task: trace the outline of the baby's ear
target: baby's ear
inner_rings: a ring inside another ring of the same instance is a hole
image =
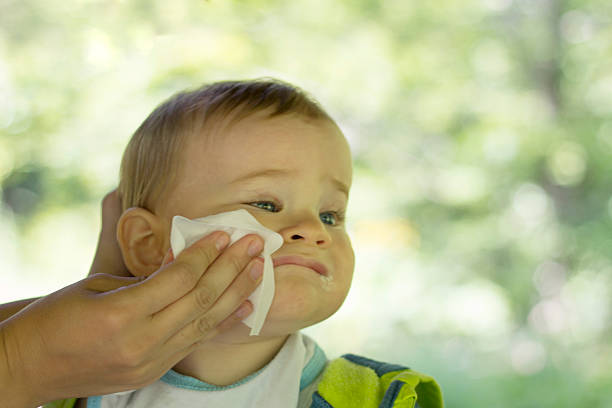
[[[148,276],[157,270],[161,265],[163,258],[168,247],[167,236],[168,234],[161,218],[143,208],[133,207],[125,211],[120,218],[117,227],[117,238],[125,264],[132,275],[137,276]]]

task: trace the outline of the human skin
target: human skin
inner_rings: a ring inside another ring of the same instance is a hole
[[[33,302],[26,308],[0,322],[0,393],[4,405],[12,407],[33,407],[60,398],[104,394],[142,387],[154,381],[196,347],[199,342],[219,334],[244,318],[253,309],[246,299],[259,283],[250,278],[245,267],[254,259],[246,250],[256,237],[247,237],[224,250],[223,241],[228,242],[227,234],[218,232],[209,235],[188,248],[175,261],[169,251],[157,271],[144,281],[139,277],[129,277],[98,273]],[[103,227],[96,257],[91,272],[103,270],[118,274],[126,273],[121,259],[114,256],[112,249],[116,241]],[[226,304],[226,309],[219,305],[203,305],[195,300],[200,292],[211,289],[215,292],[215,299],[234,296],[235,304]],[[116,225],[116,217],[104,209],[118,200],[110,194],[103,205],[103,225]],[[221,282],[211,282],[211,276],[222,274],[233,276],[229,288]],[[25,300],[16,307],[6,308],[6,314],[25,305]],[[241,305],[242,316],[233,312]]]
[[[249,336],[249,328],[242,323],[206,342],[174,367],[176,371],[215,385],[229,385],[265,366],[276,354],[290,334],[328,318],[340,307],[349,290],[354,266],[354,255],[343,221],[337,219],[336,213],[345,212],[352,178],[351,156],[347,142],[335,124],[327,120],[308,120],[296,115],[282,115],[267,119],[267,112],[262,112],[232,124],[221,124],[208,134],[195,136],[188,140],[181,157],[183,165],[177,177],[177,183],[163,203],[155,206],[152,213],[142,209],[123,217],[119,224],[120,245],[129,270],[134,275],[146,274],[150,263],[168,248],[172,216],[179,214],[192,219],[239,209],[246,209],[264,226],[283,236],[283,246],[271,255],[273,259],[289,255],[296,255],[322,263],[328,271],[325,277],[306,267],[290,264],[275,267],[275,296],[260,336]],[[140,249],[135,237],[146,235],[147,230],[150,235]],[[245,177],[258,172],[257,177]]]

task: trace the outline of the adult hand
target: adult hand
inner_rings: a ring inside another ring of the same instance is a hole
[[[175,260],[168,254],[162,267],[146,279],[96,274],[36,301],[0,325],[0,350],[4,351],[5,365],[0,360],[0,394],[9,406],[35,406],[55,399],[103,394],[139,388],[151,383],[195,349],[202,342],[229,328],[252,312],[252,306],[247,299],[262,278],[253,279],[249,272],[254,268],[262,272],[263,262],[256,257],[264,246],[261,238],[249,234],[224,251],[230,238],[223,232],[214,232],[182,252]],[[10,390],[5,390],[6,384],[10,384]]]

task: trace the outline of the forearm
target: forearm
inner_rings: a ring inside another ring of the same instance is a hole
[[[6,324],[0,323],[0,395],[2,395],[2,403],[8,407],[23,408],[32,408],[38,406],[38,403],[30,399],[30,391],[26,389],[26,384],[19,381],[14,372],[14,367],[11,366],[11,361],[6,340],[7,332],[9,329]]]
[[[1,322],[9,318],[24,308],[31,303],[40,298],[30,298],[32,299],[20,300],[9,303],[4,304],[0,304],[0,322]]]
[[[2,395],[2,403],[9,407],[22,408],[30,408],[39,405],[35,402],[28,399],[31,398],[30,391],[25,388],[26,384],[24,384],[16,378],[16,374],[14,371],[17,367],[11,366],[11,360],[7,342],[7,334],[11,326],[8,319],[39,298],[32,298],[30,299],[22,300],[0,305],[0,395]]]

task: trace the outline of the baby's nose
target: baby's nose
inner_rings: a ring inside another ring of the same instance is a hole
[[[331,236],[322,222],[318,219],[315,221],[311,219],[303,219],[302,221],[292,226],[283,229],[280,232],[285,242],[303,242],[307,244],[319,246],[328,246],[331,242]]]

